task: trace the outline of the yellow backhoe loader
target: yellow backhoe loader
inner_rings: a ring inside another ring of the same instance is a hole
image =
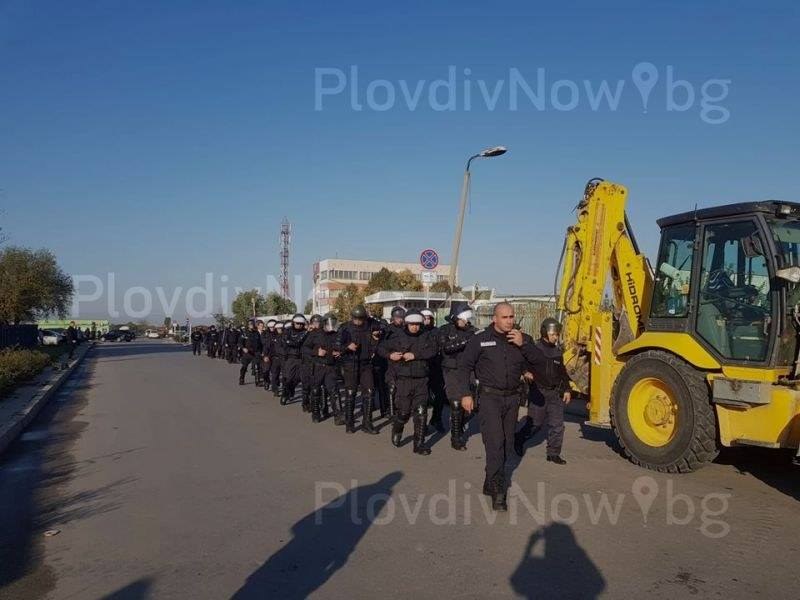
[[[576,208],[577,222],[567,230],[556,299],[563,323],[565,363],[577,389],[588,396],[589,424],[612,428],[625,455],[638,465],[663,472],[690,472],[713,460],[721,446],[750,445],[774,448],[796,448],[800,439],[800,368],[798,364],[798,331],[800,327],[800,204],[772,201],[734,204],[691,211],[658,220],[661,239],[655,270],[640,251],[625,212],[627,189],[623,186],[594,178],[587,184],[583,198]]]

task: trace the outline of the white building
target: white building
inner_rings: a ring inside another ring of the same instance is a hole
[[[342,289],[350,284],[354,284],[359,287],[365,287],[371,277],[383,268],[397,272],[409,270],[421,280],[422,274],[426,270],[417,262],[393,262],[341,259],[323,259],[313,265],[313,304],[315,313],[324,314],[332,310],[336,298]],[[436,282],[448,280],[450,266],[441,264],[431,271],[434,275]]]

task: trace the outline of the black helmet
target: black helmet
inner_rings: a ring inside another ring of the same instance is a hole
[[[472,310],[467,302],[460,301],[452,303],[448,317],[448,320],[453,323],[460,318],[464,320],[469,321],[473,316]]]
[[[547,318],[542,321],[540,328],[540,334],[542,338],[546,338],[549,333],[555,333],[560,334],[562,327],[560,323],[556,319],[552,318]]]
[[[404,318],[406,313],[406,309],[400,306],[396,306],[392,308],[391,313],[391,318],[393,319],[397,317]]]
[[[328,312],[322,319],[322,327],[325,331],[332,332],[337,330],[339,325],[338,320],[335,314]]]
[[[366,319],[368,315],[366,310],[363,305],[358,305],[352,309],[351,314],[351,318],[356,319]]]

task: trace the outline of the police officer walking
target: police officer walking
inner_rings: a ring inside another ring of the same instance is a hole
[[[270,376],[271,391],[277,397],[282,397],[283,380],[283,365],[285,357],[285,348],[283,344],[283,337],[284,323],[279,321],[275,325],[275,332],[269,354],[271,359]]]
[[[561,456],[564,432],[564,417],[565,405],[571,401],[570,380],[563,362],[563,351],[558,344],[562,326],[556,319],[548,318],[542,322],[540,329],[541,338],[533,345],[524,347],[523,352],[533,368],[534,382],[532,389],[532,400],[529,412],[521,429],[515,436],[515,450],[521,457],[524,451],[524,442],[531,437],[544,421],[547,425],[547,440],[546,453],[547,461],[560,465],[567,464]]]
[[[194,328],[192,331],[190,338],[191,338],[193,355],[201,356],[201,346],[203,339],[203,334],[198,328]]]
[[[446,395],[450,409],[450,419],[451,445],[453,449],[463,451],[467,449],[463,438],[464,418],[464,412],[461,406],[461,398],[459,394],[458,377],[458,357],[464,350],[468,342],[474,335],[476,330],[469,320],[474,316],[467,302],[454,302],[451,306],[448,322],[438,330],[438,344],[441,356],[441,365]]]
[[[396,386],[395,365],[392,360],[387,362],[384,380],[386,393],[383,395],[385,406],[381,405],[381,416],[388,416],[393,419],[396,414]],[[391,312],[391,319],[383,334],[383,344],[395,335],[403,332],[405,327],[404,320],[406,310],[400,306],[395,306]]]
[[[336,368],[337,360],[340,354],[336,344],[338,321],[333,313],[328,313],[323,317],[321,327],[310,333],[309,337],[312,353],[312,359],[314,363],[311,400],[312,412],[312,422],[318,422],[322,420],[323,409],[326,393],[330,402],[334,417],[334,425],[344,425]]]
[[[441,358],[437,348],[437,353],[430,362],[429,367],[429,393],[432,410],[430,425],[435,430],[440,433],[444,433],[445,429],[442,420],[443,409],[446,399],[445,387],[441,363]],[[423,309],[420,311],[424,318],[423,331],[431,333],[435,342],[438,342],[438,332],[435,323],[434,313],[428,309]]]
[[[362,431],[371,434],[377,434],[372,421],[374,383],[373,377],[372,360],[381,338],[381,330],[369,317],[365,308],[359,304],[351,312],[351,320],[340,328],[337,338],[337,346],[340,352],[346,392],[344,407],[346,433],[355,433],[354,415],[356,394],[360,389],[361,395],[363,419]]]
[[[484,494],[491,496],[493,510],[507,511],[505,466],[506,460],[514,451],[514,432],[518,415],[521,378],[529,366],[523,351],[534,344],[531,337],[514,328],[515,324],[514,308],[510,303],[502,302],[495,306],[491,325],[475,334],[467,343],[458,360],[458,388],[460,392],[462,408],[469,413],[475,408],[475,399],[470,391],[470,379],[473,373],[478,382],[479,406],[479,422],[486,455],[485,478],[483,488]]]
[[[261,364],[260,365],[263,348],[261,338],[261,333],[264,328],[263,322],[259,320],[257,323],[257,328],[254,328],[251,322],[248,330],[242,342],[241,351],[242,349],[241,365],[239,373],[239,385],[245,385],[244,379],[248,369],[252,364],[256,364],[256,386],[260,383]]]
[[[313,383],[313,373],[315,365],[313,358],[313,349],[311,337],[312,333],[319,330],[322,319],[321,315],[313,314],[309,320],[307,327],[307,334],[301,347],[301,378],[303,405],[303,412],[312,412],[312,403],[311,398]]]
[[[292,401],[297,384],[301,383],[302,367],[302,347],[307,335],[305,316],[297,312],[291,320],[291,325],[288,329],[284,326],[283,342],[285,349],[284,376],[283,392],[281,396],[281,404],[285,405]],[[307,398],[303,398],[303,409],[307,412],[308,405]]]
[[[217,345],[219,341],[219,335],[214,325],[211,325],[206,335],[206,339],[207,355],[210,358],[214,358],[216,353]]]
[[[422,330],[424,318],[420,311],[413,309],[407,311],[404,318],[405,329],[381,343],[378,351],[395,366],[396,400],[396,414],[393,422],[391,442],[396,447],[400,446],[404,427],[413,414],[413,452],[422,455],[429,455],[432,451],[424,445],[427,422],[427,404],[429,397],[428,381],[429,371],[429,361],[435,357],[437,349],[435,340],[431,334]]]

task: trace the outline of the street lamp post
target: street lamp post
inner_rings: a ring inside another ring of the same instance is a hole
[[[453,294],[457,285],[457,274],[459,255],[465,212],[469,194],[471,173],[470,175],[470,166],[473,159],[493,157],[502,155],[507,152],[507,148],[503,146],[498,146],[484,150],[470,157],[466,164],[462,186],[459,213],[454,239],[449,278],[450,286],[450,295]]]

